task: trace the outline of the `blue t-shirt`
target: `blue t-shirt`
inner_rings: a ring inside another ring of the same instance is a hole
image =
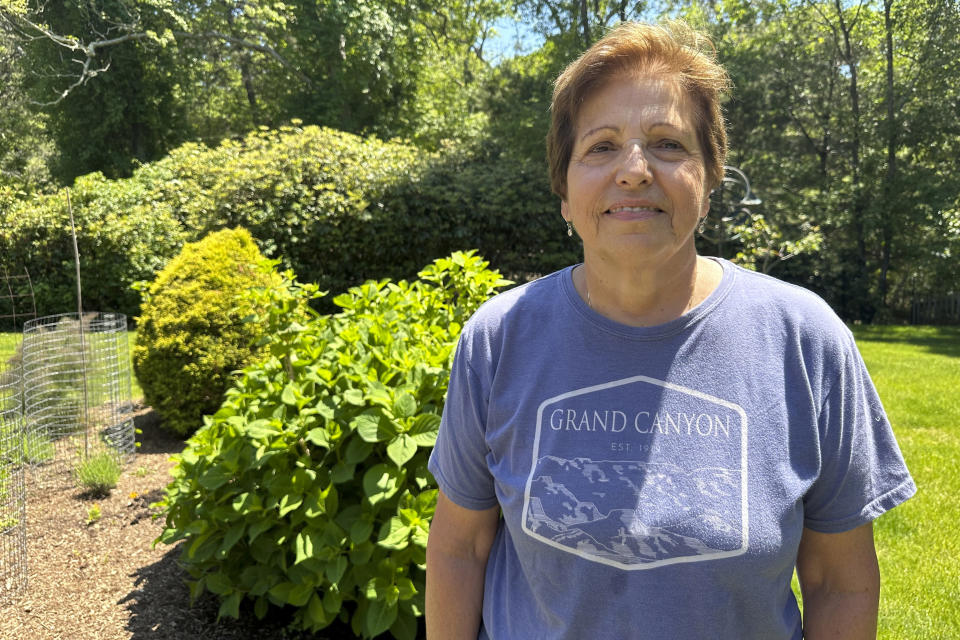
[[[429,466],[444,494],[464,508],[483,509],[500,504],[502,517],[487,565],[480,637],[502,640],[727,638],[769,640],[802,638],[801,617],[790,586],[802,529],[840,533],[869,521],[913,495],[916,490],[850,332],[820,298],[805,290],[721,261],[722,282],[696,309],[664,325],[638,328],[621,325],[593,312],[575,292],[569,268],[502,294],[482,306],[464,328],[455,357],[443,420]]]

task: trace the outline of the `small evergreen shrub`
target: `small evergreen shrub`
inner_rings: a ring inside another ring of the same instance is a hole
[[[296,284],[288,271],[285,288],[254,292],[261,322],[269,328],[262,341],[270,356],[242,372],[221,406],[175,458],[174,478],[159,505],[166,511],[165,529],[158,540],[169,544],[186,539],[181,558],[194,580],[190,590],[194,598],[205,590],[221,597],[220,615],[236,617],[245,600],[261,618],[271,606],[295,606],[294,626],[318,631],[339,618],[366,639],[387,631],[400,640],[414,640],[423,610],[425,546],[437,495],[435,482],[425,466],[438,429],[448,382],[450,360],[464,320],[506,280],[471,253],[457,253],[423,269],[417,282],[370,281],[333,299],[342,311],[333,316],[315,316],[307,305],[318,287]]]
[[[189,435],[202,425],[202,416],[215,412],[221,403],[232,373],[252,362],[256,350],[253,344],[263,333],[259,324],[242,322],[252,311],[249,300],[237,295],[252,287],[268,287],[280,283],[279,273],[257,267],[264,259],[247,230],[239,228],[212,233],[199,242],[186,244],[181,253],[168,264],[148,287],[143,287],[145,295],[133,355],[134,369],[146,402],[159,413],[164,427],[179,435]]]
[[[116,486],[123,469],[122,464],[112,452],[102,452],[91,456],[79,464],[75,471],[77,483],[88,491],[91,495],[100,496],[106,496]]]

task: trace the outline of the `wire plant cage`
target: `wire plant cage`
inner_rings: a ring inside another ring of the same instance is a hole
[[[37,318],[24,323],[22,352],[23,366],[23,400],[25,427],[24,458],[43,478],[57,479],[67,475],[91,457],[109,454],[122,464],[129,461],[135,450],[135,431],[132,414],[130,362],[125,314],[89,312],[79,318],[75,312]]]
[[[28,271],[24,269],[22,274],[10,274],[4,266],[0,265],[0,330],[6,327],[18,330],[26,320],[37,318],[37,316],[33,285]]]
[[[0,602],[6,602],[27,587],[27,567],[25,468],[23,459],[24,431],[22,408],[22,373],[19,356],[15,355],[8,360],[0,360]]]

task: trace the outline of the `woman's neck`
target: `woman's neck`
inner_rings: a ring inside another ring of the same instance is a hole
[[[622,324],[633,326],[655,326],[675,319],[699,305],[718,286],[722,276],[722,267],[714,261],[691,254],[690,259],[678,264],[674,263],[663,269],[636,269],[626,272],[621,268],[604,268],[604,263],[596,264],[588,260],[581,266],[574,270],[573,279],[577,291],[590,307],[602,315]]]

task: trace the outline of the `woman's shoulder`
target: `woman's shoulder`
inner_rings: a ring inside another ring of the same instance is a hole
[[[838,316],[824,299],[814,292],[802,286],[784,281],[772,276],[727,263],[735,271],[736,289],[741,304],[747,301],[757,308],[789,317],[816,319],[832,324],[837,323],[842,324]]]

